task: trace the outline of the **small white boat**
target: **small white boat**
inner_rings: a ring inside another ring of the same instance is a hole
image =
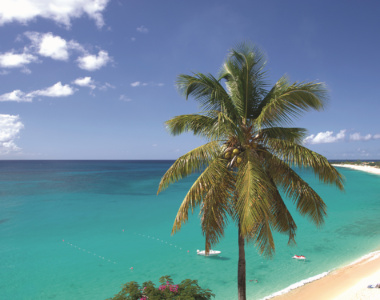
[[[222,253],[221,252],[221,251],[214,250],[210,250],[208,254],[207,255],[205,254],[205,250],[199,251],[201,250],[197,250],[197,255],[205,256],[217,256]]]
[[[306,257],[302,255],[295,255],[291,258],[295,259],[300,260],[306,260]]]

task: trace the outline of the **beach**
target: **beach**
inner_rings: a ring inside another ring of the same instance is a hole
[[[365,256],[349,265],[321,275],[321,278],[291,290],[291,291],[282,295],[281,291],[276,294],[280,295],[270,299],[277,300],[305,299],[312,300],[332,299],[339,300],[380,300],[380,288],[368,288],[368,286],[380,283],[380,251],[375,251]],[[336,167],[348,168],[373,174],[380,175],[380,169],[369,166],[362,166],[347,164],[332,164]]]
[[[380,299],[380,288],[368,288],[369,285],[380,283],[380,251],[376,251],[349,265],[332,271],[322,278],[309,283],[291,291],[288,293],[271,298],[274,300],[292,300],[297,299],[320,300],[326,300],[330,299],[341,300],[357,300],[361,299],[372,300]]]
[[[360,171],[363,171],[369,173],[376,174],[380,175],[380,168],[378,168],[370,166],[361,165],[345,164],[331,164],[335,167],[339,167],[348,168]]]

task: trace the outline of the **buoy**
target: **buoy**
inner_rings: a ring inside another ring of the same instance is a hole
[[[122,231],[124,232],[124,228]]]
[[[133,267],[129,268],[132,270],[133,270]]]
[[[64,242],[64,239],[61,241]]]

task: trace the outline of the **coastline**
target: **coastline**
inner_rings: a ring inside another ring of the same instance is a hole
[[[299,299],[318,300],[327,300],[331,299],[340,300],[357,300],[361,299],[372,300],[380,299],[380,288],[368,288],[368,285],[380,283],[380,249],[366,255],[348,265],[313,277],[305,280],[303,284],[301,281],[302,286],[298,286],[294,285],[294,290],[291,286],[283,290],[273,294],[263,299],[282,300],[295,300]]]
[[[269,296],[262,299],[263,300],[271,299],[274,300],[295,300],[299,299],[318,300],[327,300],[331,299],[340,300],[358,300],[362,299],[371,300],[375,300],[380,299],[380,288],[368,288],[369,285],[380,283],[380,249],[366,255],[348,265],[334,269],[307,279],[303,280]],[[331,164],[335,167],[339,167],[348,168],[373,174],[380,175],[380,168],[347,164]]]
[[[380,175],[380,168],[372,167],[373,166],[368,166],[360,165],[362,166],[357,165],[347,164],[331,164],[335,167],[341,167],[348,168],[360,171],[363,171],[368,173]]]

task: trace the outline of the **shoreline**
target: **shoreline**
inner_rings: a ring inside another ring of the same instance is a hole
[[[380,299],[380,288],[368,288],[368,285],[380,283],[380,249],[366,255],[346,266],[337,268],[332,270],[301,281],[262,299],[263,300],[269,299],[276,300],[295,300],[299,299],[318,300],[327,300],[331,299],[340,300],[357,300],[362,299],[371,300]]]
[[[368,173],[380,175],[380,168],[375,168],[377,167],[359,165],[345,164],[331,164],[335,167],[339,167],[348,168],[360,171],[363,171]]]
[[[380,283],[380,250],[377,250],[362,257],[348,265],[331,270],[303,280],[264,298],[262,300],[272,299],[273,300],[296,300],[300,299],[317,300],[327,300],[331,299],[340,300],[361,300],[359,299],[373,300],[380,299],[380,288],[368,288],[368,285]],[[335,167],[339,167],[348,168],[373,174],[380,175],[380,168],[347,164],[331,164]]]

